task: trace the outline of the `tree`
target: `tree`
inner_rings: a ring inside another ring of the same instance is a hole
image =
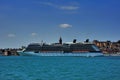
[[[111,42],[112,41],[107,40],[106,43],[107,41],[107,46],[109,46]]]

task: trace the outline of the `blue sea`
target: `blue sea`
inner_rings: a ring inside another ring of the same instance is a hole
[[[120,57],[44,57],[26,56],[0,56],[0,80],[120,80]]]

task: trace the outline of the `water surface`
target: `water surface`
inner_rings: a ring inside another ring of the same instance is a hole
[[[120,80],[120,57],[84,57],[45,57],[21,56],[0,56],[0,80]]]

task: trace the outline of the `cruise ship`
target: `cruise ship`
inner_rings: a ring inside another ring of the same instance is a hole
[[[32,43],[27,46],[23,51],[19,51],[18,54],[24,56],[84,56],[88,57],[90,56],[92,57],[97,56],[101,56],[103,55],[99,48],[94,44],[88,42],[90,41],[87,40],[83,43],[77,42],[76,44],[76,39],[74,39],[72,43],[62,43],[62,38],[60,38],[59,41],[59,43],[45,44],[47,43]]]

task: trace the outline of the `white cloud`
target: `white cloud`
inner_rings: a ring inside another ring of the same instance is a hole
[[[53,4],[49,2],[39,2],[42,4],[52,6]]]
[[[58,6],[50,2],[39,2],[39,4],[49,6],[53,7],[57,7]]]
[[[64,28],[68,28],[73,26],[69,24],[68,24],[60,24],[59,27]]]
[[[12,38],[10,37],[15,37],[17,35],[13,34],[8,34],[8,37]]]
[[[61,6],[60,9],[65,10],[78,10],[80,8],[76,6]]]
[[[37,34],[38,33],[33,33],[35,32],[31,33],[31,36],[36,36]]]
[[[48,6],[52,7],[63,10],[78,10],[79,9],[78,5],[74,5],[72,4],[73,5],[68,4],[70,5],[66,4],[67,6],[58,5],[50,2],[39,2],[39,4]]]

